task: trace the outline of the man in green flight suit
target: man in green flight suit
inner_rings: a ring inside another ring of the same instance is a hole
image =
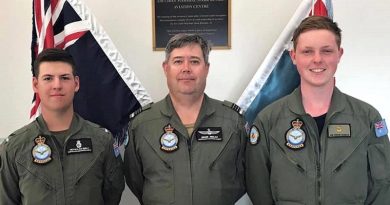
[[[32,83],[34,92],[40,96],[41,115],[34,121],[11,134],[1,145],[0,184],[0,205],[39,205],[43,204],[70,205],[118,205],[125,185],[121,158],[118,150],[113,148],[113,139],[111,134],[105,129],[84,119],[74,112],[73,107],[74,94],[79,90],[79,78],[76,74],[75,65],[71,55],[61,49],[46,49],[41,52],[36,59],[33,69],[33,78]]]
[[[291,59],[296,66],[299,73],[301,82],[299,87],[289,95],[273,103],[264,109],[257,117],[250,131],[250,140],[247,149],[246,167],[247,191],[254,205],[273,204],[296,205],[317,205],[356,204],[385,205],[390,204],[390,146],[385,122],[376,109],[364,102],[343,93],[336,87],[334,75],[343,52],[341,46],[341,31],[337,24],[327,17],[312,16],[303,20],[294,33],[293,38],[294,47],[290,52]]]
[[[129,128],[129,140],[124,157],[126,182],[141,204],[148,205],[166,204],[183,205],[232,205],[245,193],[244,176],[244,152],[246,144],[246,134],[240,108],[232,103],[219,101],[209,97],[204,93],[209,67],[208,59],[210,48],[208,43],[201,36],[193,34],[177,34],[170,39],[165,49],[166,57],[162,67],[167,78],[169,93],[163,100],[143,108],[132,118]]]

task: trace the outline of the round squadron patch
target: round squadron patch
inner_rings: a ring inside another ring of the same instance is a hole
[[[39,137],[36,137],[34,141],[35,141],[36,145],[34,146],[32,150],[33,162],[39,164],[45,164],[51,161],[52,160],[51,155],[51,149],[46,143],[45,145],[46,138],[41,136],[37,136]]]
[[[250,130],[249,135],[249,141],[251,145],[256,145],[258,142],[260,136],[258,128],[254,125],[253,125]]]
[[[301,128],[302,125],[304,124],[302,120],[298,119],[291,121],[292,127],[292,128],[287,131],[286,136],[286,146],[291,149],[295,149],[295,150],[304,148],[305,138],[305,133]]]
[[[172,152],[178,149],[178,138],[176,134],[174,133],[173,132],[174,128],[169,124],[164,128],[165,133],[160,137],[161,150],[165,151],[166,152]]]

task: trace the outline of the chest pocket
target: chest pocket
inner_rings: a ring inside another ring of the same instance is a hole
[[[304,196],[311,194],[313,190],[310,189],[308,183],[309,174],[314,171],[314,159],[315,155],[306,129],[304,130],[306,134],[306,140],[302,149],[293,149],[287,146],[286,135],[287,131],[291,129],[289,122],[287,122],[285,127],[280,126],[270,130],[268,134],[270,143],[270,156],[271,166],[270,181],[272,192],[277,202],[276,204],[300,204],[296,202],[304,201]]]
[[[144,180],[143,193],[142,199],[145,205],[149,205],[170,204],[174,202],[175,193],[174,178],[174,163],[171,161],[175,160],[179,161],[184,159],[176,159],[175,157],[181,157],[186,156],[184,152],[186,148],[182,146],[184,144],[179,144],[178,149],[170,153],[166,153],[160,149],[161,146],[158,139],[150,138],[140,138],[141,140],[137,142],[137,146],[139,150],[141,160],[143,164],[143,174],[145,178]],[[179,143],[185,143],[181,142],[179,139]],[[156,133],[155,136],[159,136]]]
[[[221,192],[226,192],[239,189],[243,180],[243,150],[241,150],[241,143],[246,143],[241,141],[241,137],[238,131],[231,128],[223,128],[222,132],[222,141],[195,141],[193,148],[194,157],[199,161],[192,166],[198,167],[199,171],[204,173],[204,176],[207,176],[212,181],[219,182],[217,183],[210,183],[210,189],[217,190],[221,190]],[[216,193],[213,194],[208,197],[213,197]]]
[[[52,155],[52,161],[46,164],[34,164],[31,153],[24,152],[19,155],[16,159],[16,164],[19,176],[19,185],[20,191],[24,199],[29,199],[29,204],[49,204],[56,200],[55,199],[56,194],[54,193],[57,189],[56,184],[56,177],[60,177],[53,173],[61,173],[56,168],[54,160],[58,159],[58,156]],[[63,179],[62,178],[57,179]]]
[[[198,142],[197,145],[202,146],[203,152],[201,153],[209,153],[209,156],[205,156],[206,158],[211,160],[209,167],[211,169],[223,169],[229,167],[237,166],[241,146],[240,137],[236,131],[232,129],[225,129],[223,135],[223,140],[219,142]]]

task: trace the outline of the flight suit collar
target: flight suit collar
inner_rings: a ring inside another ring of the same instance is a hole
[[[172,101],[172,100],[168,94],[162,102],[163,104],[161,107],[161,111],[163,115],[171,117],[172,116],[177,114],[173,106]],[[204,93],[204,97],[199,115],[200,117],[203,113],[203,115],[208,115],[212,114],[216,110],[214,106],[211,106],[210,102],[210,98],[205,94]]]
[[[198,117],[195,124],[195,127],[198,127],[201,122],[204,118],[209,116],[216,112],[216,108],[214,106],[210,101],[210,98],[205,94],[204,93],[204,98],[202,104]]]
[[[290,95],[288,98],[288,106],[290,110],[294,113],[298,114],[299,115],[305,115],[306,112],[305,112],[302,101],[302,95],[301,91],[300,86],[294,90]]]
[[[176,125],[177,132],[178,131],[184,135],[188,135],[184,133],[187,133],[186,129],[180,119],[173,106],[172,101],[169,95],[167,95],[163,101],[160,110],[162,114],[163,115],[169,118],[172,123],[173,121],[173,125]],[[209,116],[216,112],[216,110],[215,106],[211,103],[211,100],[205,93],[204,96],[200,111],[194,126],[196,129],[197,127],[205,117]],[[182,126],[177,126],[177,125],[181,125]]]
[[[302,99],[301,87],[300,86],[294,90],[290,95],[287,100],[289,109],[294,113],[295,113],[302,116],[303,115],[307,115],[303,106]],[[337,112],[340,112],[344,110],[346,101],[346,97],[336,86],[333,91],[331,102],[326,119],[329,119],[330,116]]]
[[[204,93],[204,98],[201,107],[201,109],[198,116],[197,123],[202,117],[207,116],[213,114],[216,110],[216,109],[210,102],[210,98],[205,94]],[[178,115],[175,110],[173,106],[172,101],[169,95],[168,94],[162,102],[163,103],[161,107],[161,113],[166,116],[171,118],[171,117],[175,115],[178,117]]]
[[[162,114],[170,118],[174,115],[177,115],[172,103],[172,101],[169,94],[168,94],[162,102],[162,105],[160,110]]]
[[[81,130],[82,126],[82,121],[80,116],[76,113],[74,113],[70,128],[69,129],[70,131],[69,136],[71,136]],[[45,121],[42,115],[41,115],[36,119],[37,127],[38,129],[41,134],[46,135],[51,135],[51,133],[48,129]]]
[[[335,113],[343,111],[345,109],[347,100],[346,97],[346,95],[341,92],[336,86],[333,91],[331,103],[328,111],[327,118],[328,119]]]

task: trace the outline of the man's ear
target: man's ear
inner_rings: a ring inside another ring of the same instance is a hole
[[[34,93],[37,93],[38,91],[37,84],[38,86],[38,81],[37,77],[32,77],[32,86]]]
[[[209,72],[210,63],[207,63],[206,65],[207,73],[207,77]]]
[[[162,63],[163,71],[164,69],[164,74],[167,75],[168,63],[169,62],[165,61]]]
[[[294,49],[292,49],[289,51],[290,57],[294,65],[296,65],[296,59],[295,61],[296,53]]]
[[[80,87],[80,83],[79,76],[75,76],[75,84],[76,84],[75,88],[75,92],[79,92],[78,91]]]

